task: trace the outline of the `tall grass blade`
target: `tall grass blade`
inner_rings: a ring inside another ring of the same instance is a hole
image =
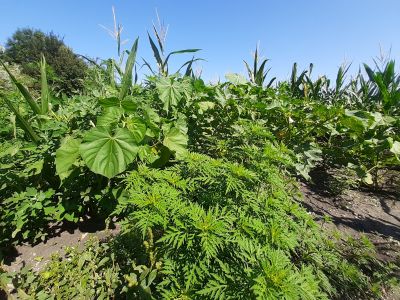
[[[168,61],[171,55],[178,54],[188,53],[192,53],[200,51],[202,49],[184,49],[186,50],[182,50],[174,51],[169,53],[165,60],[164,65],[167,65],[168,63]]]
[[[153,54],[156,60],[160,70],[160,73],[162,73],[163,69],[163,61],[161,57],[161,55],[156,45],[152,39],[149,33],[148,34],[149,41],[153,52]]]
[[[40,139],[36,134],[33,129],[21,114],[19,111],[6,96],[1,93],[0,94],[0,98],[2,98],[11,111],[15,115],[18,122],[20,126],[29,137],[37,144],[38,144]]]
[[[163,41],[160,36],[155,26],[153,24],[153,29],[157,39],[160,49],[162,53],[164,52]]]
[[[149,70],[150,70],[153,75],[155,75],[155,73],[152,68],[150,64],[143,58],[142,57],[143,62],[144,62],[142,66],[147,66]]]
[[[138,43],[139,38],[136,38],[136,39],[129,54],[128,58],[126,63],[125,72],[122,79],[121,88],[119,96],[119,100],[121,101],[124,99],[128,92],[132,84],[132,73],[136,58]]]
[[[266,87],[268,88],[272,86],[273,83],[276,79],[276,77],[273,77],[269,82]]]
[[[41,112],[44,116],[45,113],[46,115],[49,110],[49,100],[50,96],[49,92],[47,79],[46,72],[46,61],[44,55],[42,55],[41,64]]]
[[[192,66],[194,62],[199,61],[205,61],[204,59],[198,58],[195,59],[193,56],[192,59],[188,61],[183,64],[182,65],[178,70],[177,73],[179,73],[183,67],[184,68],[186,65],[187,67],[185,72],[185,76],[190,76],[192,70]],[[187,75],[188,74],[190,75]]]
[[[29,92],[14,76],[9,70],[5,64],[0,60],[1,65],[2,65],[10,77],[12,81],[17,87],[35,114],[41,114],[41,110],[40,108],[34,99]]]
[[[256,45],[256,49],[254,55],[254,63],[253,70],[254,76],[257,71],[258,55],[258,45]]]
[[[244,59],[243,61],[247,70],[250,81],[253,82],[254,80],[253,76],[252,75],[252,71],[250,67],[246,61]]]
[[[297,78],[297,63],[294,63],[292,69],[290,82],[291,82],[292,93],[294,90]]]

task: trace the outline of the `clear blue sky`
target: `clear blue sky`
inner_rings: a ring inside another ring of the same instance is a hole
[[[112,1],[101,0],[37,1],[30,0],[20,1],[0,0],[1,17],[0,22],[0,44],[4,45],[7,39],[17,28],[28,27],[37,28],[47,32],[51,30],[64,37],[64,41],[77,53],[104,58],[115,56],[116,51],[114,42],[98,24],[112,28],[111,5],[115,6],[118,20],[124,27],[123,38],[128,38],[131,44],[136,36],[140,37],[139,56],[151,59],[151,52],[146,35],[146,30],[151,30],[152,20],[156,21],[156,7],[163,21],[169,25],[167,40],[167,50],[176,50],[184,48],[203,48],[199,56],[208,61],[201,64],[204,78],[208,80],[214,80],[228,72],[245,73],[242,59],[251,60],[251,53],[259,40],[262,54],[270,59],[271,74],[281,79],[288,78],[293,62],[298,62],[301,68],[306,68],[311,61],[315,64],[314,75],[325,74],[331,77],[335,76],[337,68],[344,61],[353,63],[353,74],[361,62],[373,63],[371,59],[379,55],[381,46],[387,53],[391,48],[391,56],[397,60],[400,66],[400,0],[304,0],[210,1],[138,0]],[[180,58],[174,65],[184,59]]]

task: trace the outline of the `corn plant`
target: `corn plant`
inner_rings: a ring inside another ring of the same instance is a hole
[[[375,61],[375,64],[378,70],[374,71],[366,64],[363,65],[370,81],[373,85],[371,91],[372,95],[371,100],[372,100],[385,111],[390,112],[388,111],[398,110],[400,103],[400,76],[395,73],[395,63],[392,59],[385,64],[384,68],[380,68]]]
[[[263,86],[266,78],[270,70],[270,69],[265,70],[266,63],[270,60],[266,59],[262,60],[261,64],[258,68],[259,61],[260,63],[260,58],[258,52],[258,45],[255,50],[254,56],[253,59],[253,68],[250,68],[249,64],[245,61],[244,62],[245,65],[248,72],[248,75],[251,83],[253,83],[259,86]],[[275,77],[270,80],[266,86],[267,88],[271,86],[276,79],[276,77]]]
[[[158,69],[158,74],[162,76],[169,76],[169,65],[168,67],[169,60],[172,55],[188,53],[194,53],[199,51],[202,49],[187,49],[175,51],[169,52],[171,53],[166,54],[165,49],[165,41],[167,32],[161,24],[158,30],[153,23],[153,30],[157,40],[157,45],[151,37],[149,32],[147,33],[154,57],[155,57]],[[186,62],[179,68],[178,73],[185,65],[186,67],[185,75],[189,75],[193,74],[192,67],[193,62],[198,61],[203,59],[196,59],[193,57],[192,59]],[[154,74],[156,74],[149,63],[143,58],[144,65],[148,67],[150,71]]]

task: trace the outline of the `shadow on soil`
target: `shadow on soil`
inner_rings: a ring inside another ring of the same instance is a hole
[[[46,238],[42,243],[46,243],[53,238],[61,235],[61,233],[66,232],[73,234],[77,229],[82,233],[95,233],[106,229],[107,225],[104,219],[96,218],[87,218],[80,222],[76,223],[66,222],[62,224],[50,226],[47,232]],[[4,263],[9,266],[20,254],[15,246],[11,246],[7,248],[2,250],[4,254]],[[108,225],[108,229],[116,229],[114,222],[112,222]],[[37,243],[30,245],[34,246],[42,242],[38,241]]]

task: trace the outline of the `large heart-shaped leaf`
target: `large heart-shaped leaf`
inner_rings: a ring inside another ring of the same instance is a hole
[[[56,171],[61,180],[65,179],[70,175],[72,166],[75,162],[79,155],[79,150],[80,140],[75,139],[71,137],[66,137],[63,141],[60,148],[56,152],[56,157],[55,161],[56,167]]]
[[[188,137],[187,135],[182,133],[178,128],[174,127],[169,130],[164,139],[163,144],[165,146],[170,150],[175,153],[176,158],[182,158],[186,155],[187,151]]]
[[[128,129],[124,128],[118,128],[113,135],[110,131],[103,127],[91,129],[84,137],[84,141],[80,146],[80,153],[84,161],[92,172],[111,178],[127,169],[127,167],[134,159],[138,151],[138,148],[135,142],[135,139]]]

